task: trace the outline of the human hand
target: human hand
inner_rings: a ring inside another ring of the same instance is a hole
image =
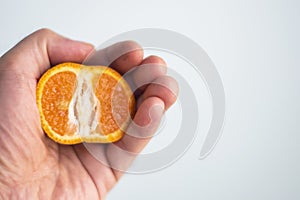
[[[28,36],[8,52],[0,58],[0,192],[0,196],[4,199],[58,199],[103,199],[109,190],[117,183],[123,172],[106,165],[100,162],[90,154],[83,144],[75,145],[61,145],[52,141],[46,136],[41,128],[39,113],[37,109],[35,96],[37,82],[43,73],[50,67],[63,62],[73,62],[82,63],[94,50],[93,45],[67,39],[47,29],[42,29]],[[94,56],[89,59],[88,63],[100,62],[96,58],[105,58],[111,67],[123,74],[134,67],[149,63],[156,64],[162,66],[147,72],[147,78],[163,83],[169,87],[153,84],[141,87],[136,94],[137,102],[137,111],[133,119],[134,123],[142,126],[150,124],[151,129],[146,129],[151,133],[143,133],[151,136],[157,127],[157,123],[150,123],[159,121],[164,111],[175,102],[177,89],[176,81],[170,77],[166,76],[165,62],[157,56],[153,56],[143,59],[143,51],[133,42],[121,42],[99,52],[94,52]],[[99,144],[100,150],[109,163],[113,163],[119,155],[116,150],[115,145],[131,153],[139,153],[148,142],[151,137],[137,138],[125,134],[121,140],[113,144]],[[112,59],[118,50],[128,48],[136,49],[118,58]],[[133,81],[138,82],[146,77],[139,71]],[[150,109],[156,105],[162,109],[155,109],[149,116]],[[124,157],[117,162],[124,162],[126,168],[128,164]]]

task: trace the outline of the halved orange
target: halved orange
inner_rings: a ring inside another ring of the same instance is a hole
[[[109,67],[101,66],[86,66],[74,63],[62,63],[48,70],[39,80],[36,93],[37,99],[37,104],[41,120],[42,128],[51,139],[62,144],[74,144],[84,142],[108,143],[117,141],[122,137],[127,126],[134,112],[135,102],[133,94],[129,86],[119,73]]]

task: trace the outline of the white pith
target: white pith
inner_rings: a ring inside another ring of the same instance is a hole
[[[99,121],[100,115],[100,104],[98,99],[95,95],[93,85],[93,81],[95,81],[95,74],[93,71],[82,68],[77,75],[77,85],[73,96],[69,106],[68,118],[70,123],[76,125],[76,135],[80,135],[81,137],[85,137],[90,135],[91,133],[95,133]],[[100,134],[102,133],[97,133]]]

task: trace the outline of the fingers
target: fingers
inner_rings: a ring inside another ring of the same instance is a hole
[[[165,75],[167,71],[167,67],[165,61],[161,58],[157,56],[150,56],[143,60],[140,66],[136,68],[132,75],[133,82],[135,83],[135,87],[138,87],[138,89],[135,93],[138,98],[139,96],[137,103],[137,107],[146,99],[150,97],[158,97],[162,99],[165,105],[165,109],[168,109],[176,100],[178,92],[178,86],[176,81],[171,77]]]
[[[146,99],[150,97],[157,97],[161,99],[164,103],[166,111],[175,101],[176,101],[178,93],[178,85],[176,81],[172,77],[168,76],[160,76],[154,80],[151,84],[149,84],[144,92],[140,97],[137,102],[137,107]]]
[[[136,85],[142,85],[146,84],[150,82],[156,78],[165,74],[166,74],[167,70],[167,65],[163,59],[157,56],[153,56],[153,55],[144,59],[140,65],[140,66],[137,67],[133,74],[133,79]]]
[[[132,122],[127,129],[125,136],[118,142],[115,144],[123,149],[132,153],[139,153],[148,142],[151,137],[155,132],[158,127],[165,108],[163,101],[159,98],[155,97],[150,97],[143,102],[137,112]]]
[[[77,41],[74,41],[61,36],[48,29],[42,29],[35,32],[24,39],[2,57],[0,63],[0,70],[11,70],[17,73],[25,74],[33,77],[37,79],[50,67],[59,63],[66,62],[82,62],[86,57],[93,49],[93,46],[89,44]]]
[[[134,83],[135,87],[139,88],[140,96],[137,101],[138,105],[137,104],[138,109],[132,122],[127,129],[125,134],[122,139],[108,146],[107,153],[110,165],[114,169],[116,177],[119,178],[128,167],[140,151],[144,148],[156,131],[160,123],[161,118],[165,110],[169,108],[176,100],[178,89],[177,82],[172,78],[166,75],[167,69],[165,61],[159,57],[155,56],[150,56],[143,60],[139,66],[130,73],[130,77]]]
[[[166,74],[167,70],[166,64],[164,60],[161,58],[157,56],[149,56],[142,61],[141,65],[136,68],[132,73],[131,78],[134,83],[134,87],[138,89],[135,92],[135,94],[138,98],[146,88],[149,83],[150,83],[158,77]]]
[[[150,137],[143,137],[145,136],[149,136],[154,134],[158,127],[160,123],[161,118],[164,112],[164,103],[160,98],[156,97],[149,97],[148,99],[144,100],[139,109],[138,109],[133,121],[129,126],[126,133],[120,141],[110,144],[107,148],[107,157],[111,166],[115,172],[116,178],[119,178],[123,172],[127,169],[135,157],[145,146],[150,140]]]
[[[95,51],[90,55],[89,56],[84,63],[90,65],[98,65],[109,66],[113,68],[120,73],[123,74],[127,72],[141,63],[143,59],[143,50],[136,42],[132,41],[123,41],[125,42],[120,42],[108,47],[107,48]]]

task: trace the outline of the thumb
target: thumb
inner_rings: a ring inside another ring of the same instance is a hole
[[[82,62],[93,49],[93,45],[82,42],[74,41],[61,36],[54,32],[48,29],[40,29],[25,38],[14,47],[1,57],[0,62],[0,73],[4,71],[10,71],[17,74],[28,77],[32,78],[39,79],[42,74],[50,67],[59,63],[64,62]]]

